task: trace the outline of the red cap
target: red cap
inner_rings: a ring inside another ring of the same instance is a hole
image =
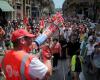
[[[14,30],[16,31],[12,32],[12,35],[11,40],[14,41],[19,38],[25,36],[29,37],[33,37],[34,38],[36,36],[30,33],[24,29],[17,29],[19,30]]]

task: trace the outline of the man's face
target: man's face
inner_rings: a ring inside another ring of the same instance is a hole
[[[28,46],[32,45],[33,39],[33,38],[25,36],[24,38],[25,40],[26,45]]]
[[[21,43],[24,45],[22,46],[23,48],[26,52],[30,52],[32,50],[32,46],[33,38],[29,37],[25,37],[27,36],[23,37],[23,39]]]

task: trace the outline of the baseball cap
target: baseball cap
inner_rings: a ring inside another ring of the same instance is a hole
[[[17,41],[15,40],[25,36],[34,38],[36,36],[32,34],[27,31],[28,30],[22,29],[18,29],[13,32],[12,33],[11,41]]]

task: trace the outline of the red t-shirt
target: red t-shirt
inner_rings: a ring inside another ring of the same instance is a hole
[[[53,54],[56,53],[60,53],[61,51],[61,46],[59,42],[58,42],[52,46],[51,49],[51,50]]]

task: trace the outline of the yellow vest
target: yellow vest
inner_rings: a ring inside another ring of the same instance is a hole
[[[75,71],[76,57],[78,56],[74,55],[73,56],[71,60],[71,70],[74,71]],[[82,59],[83,58],[79,57],[81,63],[82,65]]]

